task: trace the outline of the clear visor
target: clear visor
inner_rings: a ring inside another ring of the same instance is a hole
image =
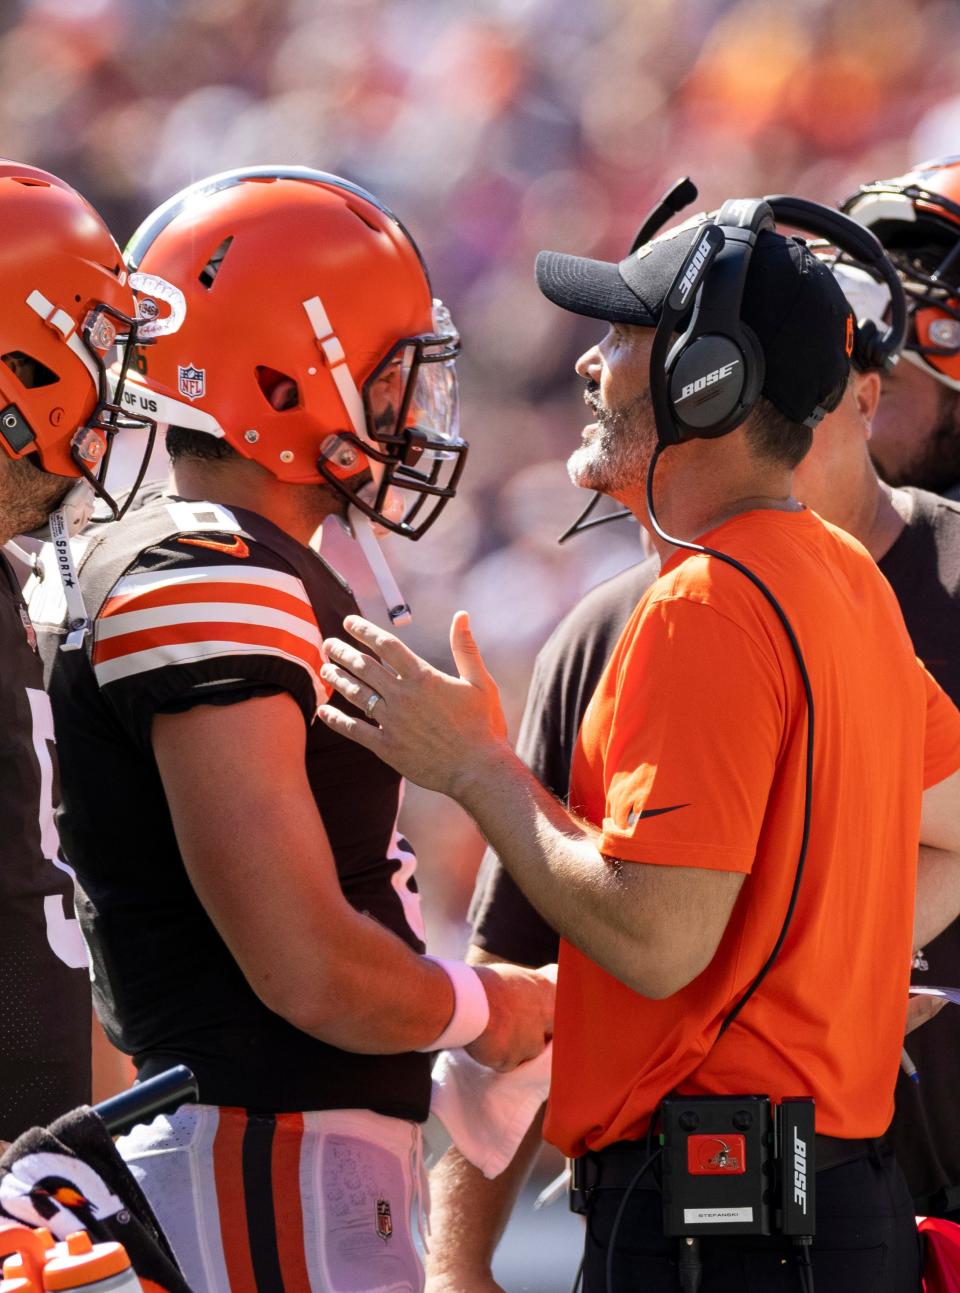
[[[420,538],[455,492],[465,460],[467,446],[460,437],[458,387],[455,363],[461,340],[446,308],[438,301],[433,302],[433,333],[400,339],[363,385],[366,438],[357,440],[371,467],[372,482],[357,493],[332,478],[375,523],[414,539]]]
[[[433,302],[433,333],[401,341],[374,373],[365,388],[369,430],[376,441],[387,444],[407,442],[411,432],[416,433],[423,455],[445,457],[444,444],[459,444],[459,398],[455,359],[460,347],[460,338],[447,309],[439,300]]]

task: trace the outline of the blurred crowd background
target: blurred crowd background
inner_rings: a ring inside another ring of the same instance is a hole
[[[531,264],[543,247],[620,259],[649,205],[682,173],[694,177],[704,208],[733,196],[790,191],[836,203],[862,181],[903,172],[911,161],[960,150],[960,7],[952,0],[796,0],[789,8],[768,0],[328,0],[6,0],[0,15],[0,153],[51,169],[76,185],[101,210],[122,245],[148,210],[180,187],[220,169],[273,162],[314,166],[360,181],[393,207],[416,236],[463,337],[462,418],[471,453],[460,495],[421,543],[388,540],[389,555],[416,615],[407,640],[437,663],[444,662],[451,611],[466,607],[516,723],[533,654],[581,592],[637,558],[639,538],[635,524],[623,521],[558,547],[555,539],[585,500],[568,484],[563,463],[586,420],[571,362],[600,329],[551,307],[535,289]],[[481,844],[458,809],[411,792],[406,825],[419,854],[436,950],[455,951],[465,938],[463,915]],[[349,566],[350,548],[331,535],[331,550]],[[363,569],[351,571],[362,595],[369,592]]]
[[[637,526],[624,520],[558,548],[556,538],[585,500],[567,481],[564,465],[585,417],[571,363],[599,329],[550,307],[533,286],[532,259],[544,247],[619,260],[649,205],[681,174],[691,174],[708,209],[727,197],[790,191],[835,204],[863,181],[902,173],[911,162],[960,151],[960,5],[948,0],[623,0],[15,0],[0,7],[0,153],[51,169],[71,181],[102,211],[122,244],[151,207],[187,183],[224,168],[273,162],[314,166],[358,180],[394,208],[416,237],[464,338],[461,378],[463,430],[472,447],[460,495],[423,542],[388,541],[389,556],[416,614],[407,639],[433,661],[445,664],[451,611],[467,607],[515,726],[535,650],[585,589],[638,558]],[[420,856],[433,951],[456,953],[466,940],[464,912],[482,845],[466,818],[448,802],[411,790],[405,824]],[[350,546],[331,535],[331,555],[350,567]],[[360,568],[352,572],[364,600],[370,590]]]

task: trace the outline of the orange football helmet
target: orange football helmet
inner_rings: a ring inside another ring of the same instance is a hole
[[[174,425],[224,438],[238,452],[288,483],[327,483],[374,522],[412,539],[420,538],[455,492],[468,448],[459,435],[455,360],[460,341],[446,308],[432,298],[427,270],[413,239],[393,214],[371,194],[342,178],[303,167],[259,167],[222,173],[185,188],[146,218],[125,252],[130,270],[168,280],[185,296],[186,318],[178,332],[139,356],[124,395],[125,404]]]
[[[15,460],[34,454],[44,472],[85,480],[117,511],[104,486],[113,435],[123,426],[151,427],[150,419],[123,416],[121,402],[124,375],[138,332],[137,304],[119,248],[99,215],[72,187],[46,171],[0,159],[0,449]],[[119,346],[119,393],[108,381],[107,361]]]
[[[841,205],[844,212],[873,231],[883,245],[900,274],[911,307],[912,327],[902,355],[944,384],[960,391],[960,155],[920,163],[903,176],[864,185]]]

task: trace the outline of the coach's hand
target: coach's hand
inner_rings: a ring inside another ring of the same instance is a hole
[[[367,748],[406,777],[420,785],[456,798],[458,785],[507,749],[506,725],[496,684],[488,672],[472,635],[466,612],[457,612],[451,625],[450,644],[459,677],[447,675],[424,661],[390,633],[356,615],[345,618],[344,627],[371,655],[335,637],[323,643],[327,658],[320,677],[371,719],[355,718],[329,706],[320,706],[319,716],[327,726]]]
[[[472,967],[482,979],[490,1008],[490,1017],[486,1030],[466,1048],[468,1054],[479,1063],[500,1072],[510,1071],[523,1062],[536,1058],[552,1038],[555,994],[555,980],[550,974],[507,963]]]

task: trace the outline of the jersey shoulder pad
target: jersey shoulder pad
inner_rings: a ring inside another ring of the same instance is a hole
[[[189,669],[195,683],[211,684],[220,679],[262,681],[276,681],[276,667],[281,664],[306,671],[319,705],[328,693],[320,679],[322,636],[304,582],[268,549],[242,534],[211,529],[168,537],[163,544],[163,560],[155,565],[157,551],[141,553],[114,585],[101,606],[95,625],[91,661],[100,688],[137,676]]]

